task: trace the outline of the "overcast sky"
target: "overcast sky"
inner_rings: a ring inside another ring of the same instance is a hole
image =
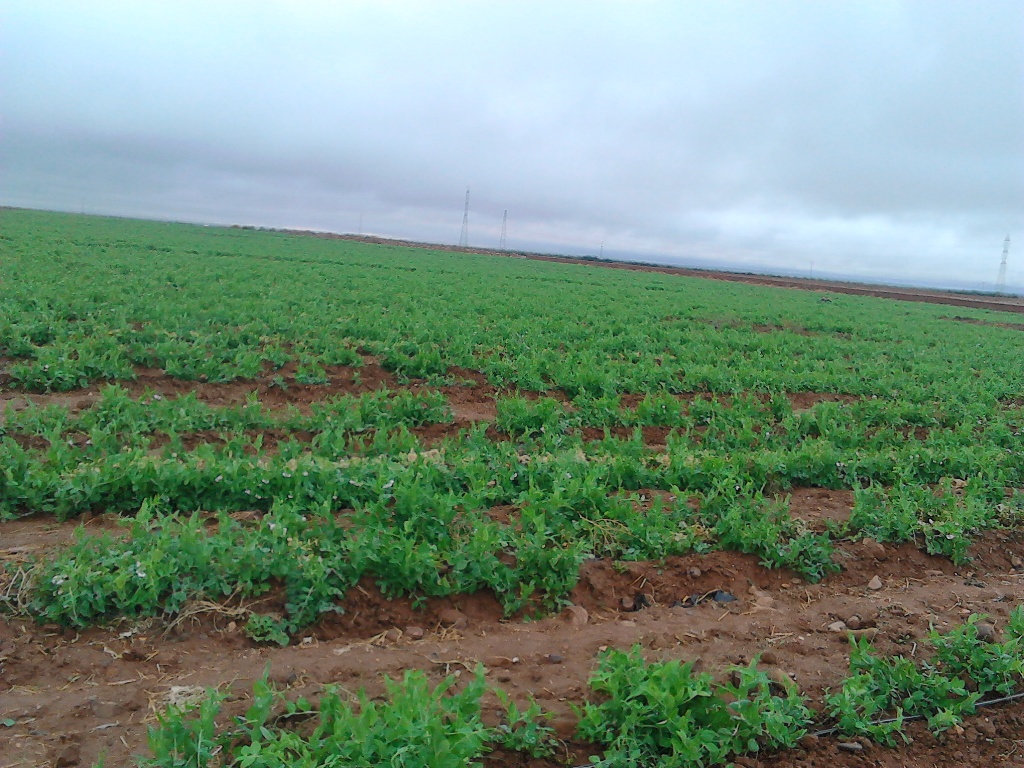
[[[0,0],[0,204],[193,221],[323,229],[367,233],[452,243],[460,239],[465,191],[471,189],[469,244],[496,247],[507,208],[508,247],[591,254],[613,255],[799,274],[840,274],[886,280],[993,287],[1005,235],[1012,235],[1008,283],[1024,286],[1024,2],[1017,0],[658,2],[486,2],[289,2]]]

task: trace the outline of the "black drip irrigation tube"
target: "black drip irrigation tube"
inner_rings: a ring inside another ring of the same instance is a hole
[[[976,702],[974,706],[980,708],[1008,702],[1024,698],[1024,691],[1022,691],[1008,696]],[[889,718],[870,722],[870,726],[890,724],[902,720],[902,722],[914,721],[926,719],[926,715],[911,715],[900,718]],[[838,731],[838,727],[833,727],[827,729],[811,733],[812,736],[819,737],[832,735]],[[586,768],[584,765],[579,768]]]

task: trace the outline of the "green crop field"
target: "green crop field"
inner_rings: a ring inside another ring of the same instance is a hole
[[[9,617],[79,630],[175,616],[200,600],[235,607],[261,596],[276,595],[273,610],[247,609],[239,620],[250,644],[287,646],[346,609],[352,589],[373,584],[385,598],[410,600],[415,610],[433,599],[490,593],[512,623],[551,616],[570,603],[586,563],[656,563],[735,552],[809,585],[843,579],[845,549],[867,538],[899,551],[918,550],[960,569],[978,561],[978,541],[1019,540],[1024,497],[1024,332],[1007,326],[1020,317],[990,311],[756,286],[676,276],[256,231],[3,210],[0,219],[0,535],[27,520],[77,532],[39,555],[6,558],[0,584],[0,605]],[[874,656],[866,640],[854,640],[851,675],[814,714],[794,688],[780,694],[754,666],[738,668],[739,684],[720,684],[680,663],[610,650],[597,663],[576,738],[600,747],[606,765],[709,765],[741,753],[792,746],[818,715],[845,733],[891,742],[901,730],[874,717],[922,715],[936,731],[954,727],[985,694],[1012,695],[1022,684],[1024,616],[1015,611],[1001,639],[977,634],[978,615],[932,639],[932,660]],[[270,718],[277,701],[264,680],[242,725],[216,725],[221,698],[163,715],[148,737],[154,765],[464,765],[492,749],[552,755],[540,709],[512,710],[504,730],[481,724],[482,671],[468,688],[434,688],[411,671],[380,703],[290,702],[291,716]],[[853,494],[848,515],[823,520],[790,514],[789,494],[809,488]],[[431,735],[416,754],[451,754],[436,762],[392,759],[424,733],[408,720],[419,706]],[[354,732],[379,745],[380,753],[338,757]],[[126,519],[122,527],[98,529],[77,522],[115,514]],[[1008,610],[1018,603],[1019,581],[1006,590]],[[310,717],[320,723],[314,732],[289,727]],[[695,696],[716,704],[687,715]],[[622,694],[622,675],[645,694]],[[663,691],[691,691],[667,704]]]

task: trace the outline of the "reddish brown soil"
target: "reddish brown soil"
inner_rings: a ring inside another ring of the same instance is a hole
[[[794,411],[798,411],[809,410],[819,403],[826,402],[853,403],[858,399],[854,396],[834,393],[821,393],[799,392],[797,393],[790,393],[787,395]]]
[[[160,369],[136,369],[136,381],[121,383],[135,397],[148,391],[166,397],[194,393],[202,401],[213,405],[222,406],[243,404],[254,392],[265,409],[275,410],[293,406],[308,414],[311,404],[342,395],[356,395],[381,389],[399,389],[398,380],[374,358],[367,356],[362,366],[326,366],[325,370],[330,382],[322,385],[297,383],[294,376],[296,365],[293,361],[276,371],[269,371],[257,380],[241,380],[224,383],[186,381],[169,377]]]
[[[331,382],[321,385],[301,384],[294,380],[295,363],[290,363],[278,371],[269,371],[257,380],[239,380],[223,383],[184,380],[169,376],[159,369],[135,368],[136,380],[111,382],[125,389],[134,397],[150,394],[168,398],[194,393],[200,401],[217,406],[243,405],[254,392],[263,406],[269,410],[278,410],[293,406],[307,414],[311,404],[342,395],[356,395],[381,389],[399,389],[400,385],[395,377],[372,358],[362,366],[328,366],[325,370]],[[6,406],[19,410],[29,403],[64,406],[76,413],[89,407],[99,399],[100,383],[88,388],[65,393],[44,394],[24,392],[8,388],[0,392],[0,421]]]
[[[791,516],[809,523],[814,528],[822,527],[828,521],[843,523],[849,520],[854,501],[852,490],[835,490],[823,488],[796,488],[789,492],[790,499],[789,504]]]

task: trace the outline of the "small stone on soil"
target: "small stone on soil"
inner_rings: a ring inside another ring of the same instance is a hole
[[[828,626],[829,631],[839,633],[847,631],[848,626],[845,622],[841,621],[836,621]]]
[[[862,618],[858,615],[855,614],[846,619],[845,623],[848,628],[854,630],[861,629],[864,625]]]
[[[883,584],[880,578],[876,575],[868,582],[867,587],[869,590],[876,591],[883,589]]]
[[[864,750],[863,745],[857,742],[840,742],[837,746],[838,749],[844,751],[858,753]]]
[[[549,663],[554,664],[560,664],[564,661],[564,657],[558,654],[548,654],[546,658]]]
[[[403,636],[403,632],[396,628],[390,628],[385,634],[385,639],[390,642],[396,642],[400,640]]]
[[[411,640],[421,640],[425,635],[425,631],[422,627],[410,626],[404,630],[406,637]]]

